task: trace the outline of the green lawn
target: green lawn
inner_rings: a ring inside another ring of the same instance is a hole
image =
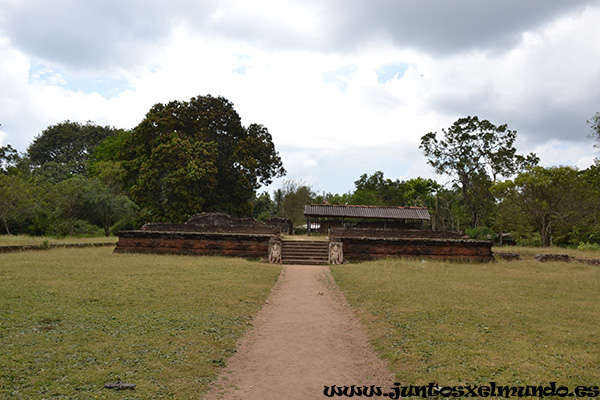
[[[118,241],[118,237],[110,236],[112,237],[70,237],[62,238],[20,235],[0,235],[0,246],[32,245],[55,244],[64,244],[87,243],[115,243]]]
[[[333,276],[357,314],[366,326],[373,344],[382,357],[389,361],[398,381],[404,384],[426,384],[436,382],[442,385],[484,384],[492,381],[505,385],[540,385],[554,381],[566,386],[589,385],[598,386],[600,377],[600,267],[579,263],[539,263],[527,257],[523,261],[482,264],[389,260],[332,267]],[[583,258],[586,254],[576,254]]]
[[[227,358],[235,352],[236,342],[252,322],[252,317],[259,310],[279,273],[280,267],[245,260],[209,257],[112,254],[112,248],[86,248],[0,254],[0,399],[130,399],[197,398],[207,387]],[[118,392],[102,388],[105,383],[118,381],[137,384],[137,390]]]
[[[600,251],[581,251],[574,249],[555,247],[549,247],[545,248],[537,247],[525,247],[511,246],[497,247],[492,248],[494,252],[508,252],[520,254],[523,259],[533,259],[534,256],[538,254],[564,254],[572,257],[584,259],[600,259]]]

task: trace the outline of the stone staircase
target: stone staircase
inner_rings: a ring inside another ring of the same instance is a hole
[[[321,265],[328,264],[329,254],[329,241],[316,241],[294,240],[283,240],[282,243],[281,259],[283,264]]]

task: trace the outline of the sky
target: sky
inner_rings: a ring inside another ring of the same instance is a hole
[[[287,171],[286,178],[309,184],[316,192],[344,193],[354,189],[354,182],[363,174],[382,170],[387,178],[404,180],[421,176],[447,182],[447,177],[436,177],[419,148],[421,136],[450,127],[459,118],[473,115],[518,132],[516,147],[520,154],[537,153],[543,166],[569,165],[584,169],[597,157],[587,122],[600,108],[600,0],[293,0],[0,0],[0,146],[10,144],[21,152],[47,127],[66,120],[130,129],[137,125],[154,104],[206,95],[223,96],[233,103],[245,126],[256,122],[267,127]],[[264,191],[282,186],[281,178]]]

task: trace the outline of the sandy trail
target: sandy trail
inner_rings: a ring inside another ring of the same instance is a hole
[[[283,267],[283,272],[264,306],[255,319],[253,328],[242,340],[235,355],[228,362],[216,383],[203,400],[302,399],[318,399],[329,398],[323,394],[324,386],[362,385],[366,384],[390,387],[393,382],[393,376],[384,362],[378,359],[368,341],[365,331],[356,319],[340,291],[334,283],[327,266],[292,265]]]

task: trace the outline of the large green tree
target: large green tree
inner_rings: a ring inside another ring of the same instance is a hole
[[[402,206],[406,205],[405,190],[405,183],[399,180],[393,180],[389,178],[385,178],[382,171],[377,171],[371,175],[363,174],[359,178],[355,183],[355,190],[352,195],[350,200],[350,204],[361,205],[392,206]]]
[[[550,246],[555,232],[559,228],[561,223],[571,220],[568,226],[572,226],[573,218],[578,214],[579,202],[583,190],[577,169],[570,167],[554,167],[550,168],[534,167],[521,173],[513,180],[498,183],[491,189],[503,202],[502,206],[508,208],[514,219],[517,213],[530,219],[540,235],[543,247]]]
[[[33,168],[38,168],[47,163],[54,163],[55,167],[65,171],[70,174],[83,174],[87,173],[89,159],[96,146],[109,137],[118,134],[119,130],[107,126],[103,127],[89,122],[83,124],[67,120],[47,128],[35,138],[28,148],[27,155]]]
[[[232,103],[222,97],[209,96],[198,96],[186,101],[175,101],[165,104],[156,104],[125,140],[119,158],[125,171],[125,181],[132,199],[142,210],[142,218],[147,221],[183,221],[193,214],[204,211],[218,211],[237,216],[251,215],[255,191],[263,184],[270,184],[273,178],[285,174],[280,157],[276,151],[270,134],[264,126],[256,124],[244,127]]]
[[[492,183],[501,177],[509,177],[528,165],[535,165],[539,161],[533,153],[526,157],[517,154],[514,145],[516,138],[516,131],[508,129],[507,124],[497,126],[486,120],[480,120],[477,116],[457,119],[450,128],[442,130],[443,137],[439,139],[437,132],[430,132],[422,137],[420,146],[431,165],[437,173],[451,176],[461,191],[464,200],[471,213],[471,228],[479,225],[481,214],[492,200],[487,194]]]
[[[277,210],[276,215],[283,218],[288,218],[292,221],[294,228],[305,223],[304,210],[304,206],[315,202],[316,195],[310,186],[300,181],[286,180],[284,183],[282,188],[276,190],[274,195]]]
[[[2,224],[1,230],[10,235],[12,233],[11,229],[11,225],[18,225],[29,216],[33,205],[33,201],[31,193],[31,186],[19,176],[0,173],[0,221]]]

